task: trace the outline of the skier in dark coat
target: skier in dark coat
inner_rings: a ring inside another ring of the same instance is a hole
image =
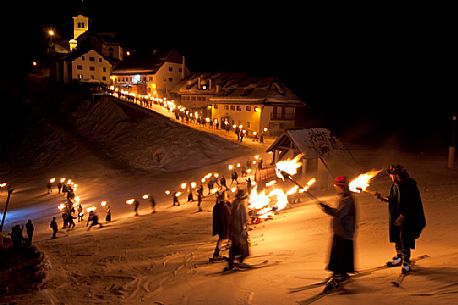
[[[332,223],[333,235],[330,257],[327,270],[334,272],[328,283],[336,287],[343,281],[349,278],[348,273],[354,273],[354,237],[356,229],[356,210],[354,197],[349,189],[349,182],[347,177],[340,176],[335,179],[334,186],[337,192],[340,196],[339,202],[336,208],[331,207],[323,202],[319,202],[325,213],[333,217]]]
[[[216,203],[213,209],[213,227],[212,234],[213,236],[218,235],[218,240],[214,252],[213,256],[213,260],[218,260],[220,257],[220,253],[221,245],[223,241],[229,239],[229,233],[231,221],[231,214],[230,203],[224,200],[224,192],[222,192],[218,198]]]
[[[230,189],[227,187],[226,180],[224,176],[223,175],[220,179],[220,184],[221,188],[224,187],[225,187],[226,190]]]
[[[48,194],[52,193],[52,183],[49,181],[47,184],[47,186]]]
[[[56,235],[58,231],[58,225],[56,221],[55,217],[53,217],[51,222],[50,223],[50,228],[52,228],[53,232],[53,234],[51,238],[52,239],[58,238],[56,236]]]
[[[29,218],[27,224],[26,222],[27,239],[27,243],[30,247],[32,244],[32,242],[34,230],[34,226],[31,220]]]
[[[76,223],[72,220],[78,218],[74,216],[73,217],[71,213],[67,213],[66,221],[68,225],[68,229],[67,231],[74,228],[76,224],[74,224]]]
[[[63,183],[62,182],[58,182],[57,185],[59,195],[60,194],[63,186]]]
[[[180,206],[180,203],[178,197],[178,191],[174,191],[172,194],[173,200],[173,206]]]
[[[237,256],[239,259],[239,263],[242,264],[247,256],[249,256],[248,228],[248,218],[247,208],[244,201],[247,198],[245,190],[239,189],[236,194],[234,200],[231,205],[231,222],[230,231],[229,235],[231,243],[229,254],[228,266],[225,267],[225,270],[230,270],[234,268],[234,262]]]
[[[77,219],[78,222],[83,221],[83,216],[84,214],[83,209],[81,204],[78,204],[77,209],[78,214]]]
[[[247,186],[247,192],[249,196],[251,193],[252,185],[252,181],[250,177],[247,179],[246,178]]]
[[[234,181],[236,182],[236,184],[240,184],[239,183],[237,179],[238,179],[238,175],[236,171],[237,170],[233,170],[233,172],[231,174],[231,179],[232,179],[230,184],[231,186]]]
[[[111,220],[111,206],[108,204],[106,204],[104,208],[105,208],[106,216],[105,220],[106,222],[110,222]]]
[[[92,227],[96,225],[99,225],[99,229],[100,228],[104,226],[99,222],[99,218],[97,214],[96,215],[94,211],[90,211],[88,217],[88,219],[87,223],[88,229],[87,228],[88,232],[91,228]],[[91,222],[90,226],[89,223],[89,222]]]
[[[135,215],[135,216],[139,216],[138,211],[138,210],[140,203],[137,199],[134,199],[133,203],[132,203],[134,207]]]
[[[422,231],[426,226],[426,221],[419,189],[415,180],[410,177],[406,169],[402,166],[398,164],[393,164],[387,170],[393,183],[387,198],[378,193],[374,195],[380,200],[388,203],[389,215],[389,238],[391,243],[395,243],[395,247],[397,255],[392,258],[392,260],[387,262],[387,266],[398,266],[402,264],[402,272],[406,273],[410,271],[410,263],[411,249],[415,249],[415,240],[419,238]]]

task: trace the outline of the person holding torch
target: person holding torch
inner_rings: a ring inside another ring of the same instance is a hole
[[[426,225],[426,221],[419,189],[415,180],[410,177],[406,169],[402,166],[398,164],[392,164],[387,170],[392,183],[388,197],[384,197],[379,193],[375,193],[376,198],[384,202],[388,202],[389,218],[389,238],[390,242],[395,244],[396,255],[391,260],[387,262],[387,266],[392,267],[402,265],[402,273],[407,273],[411,270],[410,261],[411,249],[415,249],[415,240],[418,239],[422,231]]]
[[[355,200],[349,188],[349,179],[345,176],[339,176],[335,178],[334,185],[335,190],[340,196],[338,204],[336,208],[330,206],[323,202],[318,202],[325,213],[333,217],[332,224],[333,238],[331,248],[329,261],[327,269],[334,273],[327,283],[327,287],[332,288],[336,288],[344,281],[349,278],[348,273],[354,273],[354,237],[356,229],[356,213]]]

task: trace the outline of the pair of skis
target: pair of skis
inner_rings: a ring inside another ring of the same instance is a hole
[[[329,278],[322,281],[304,286],[290,289],[290,293],[293,293],[309,289],[311,289],[325,285],[324,289],[319,293],[307,299],[298,302],[299,304],[304,305],[310,304],[320,299],[326,295],[332,293],[348,293],[342,285],[348,282],[347,280],[337,285],[333,284],[331,278]],[[385,265],[380,266],[363,270],[350,277],[349,280],[371,274],[376,271],[386,269],[391,267]],[[393,287],[399,287],[404,280],[407,275],[410,274],[410,271],[406,273],[401,273],[396,280],[392,281]],[[417,261],[424,259],[429,257],[429,255],[423,255],[411,259],[410,266],[413,267]]]

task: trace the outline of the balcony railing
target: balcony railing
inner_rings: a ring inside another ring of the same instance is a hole
[[[295,120],[295,116],[293,114],[289,114],[282,116],[279,114],[274,115],[274,113],[271,113],[270,116],[270,120],[273,121],[293,121]]]

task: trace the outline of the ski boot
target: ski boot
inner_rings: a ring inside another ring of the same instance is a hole
[[[411,267],[409,263],[409,261],[404,261],[402,266],[402,270],[401,270],[403,274],[406,274],[410,272],[411,271]]]
[[[389,261],[385,264],[389,267],[393,267],[400,266],[402,263],[402,257],[399,255],[392,257],[392,260]]]

